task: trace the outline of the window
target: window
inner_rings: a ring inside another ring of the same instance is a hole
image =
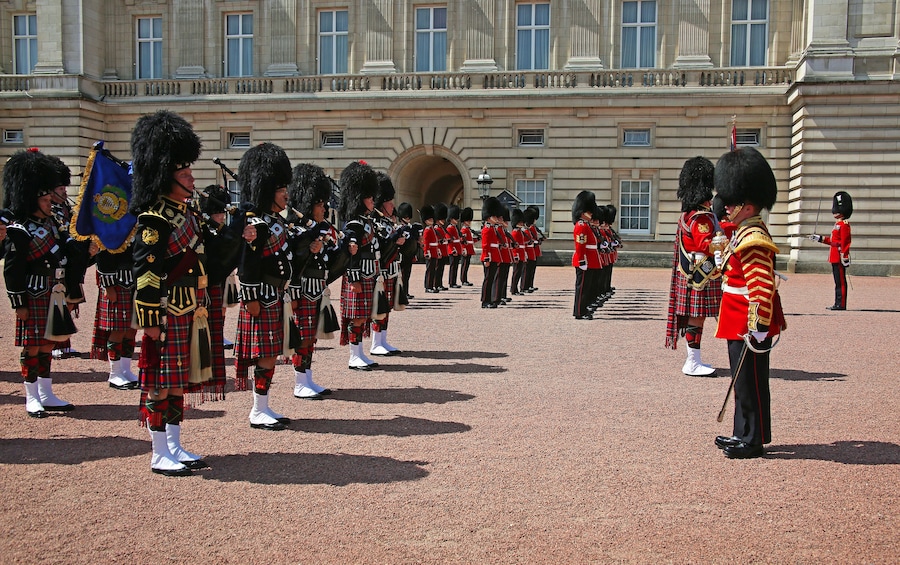
[[[348,70],[348,11],[319,11],[319,74],[346,74]]]
[[[544,129],[533,128],[531,129],[522,129],[518,130],[518,146],[544,147]]]
[[[736,143],[737,147],[743,147],[747,146],[760,147],[761,133],[760,129],[736,128]]]
[[[619,210],[619,232],[631,234],[650,234],[651,194],[651,184],[649,180],[620,180]]]
[[[520,207],[523,210],[529,206],[535,206],[540,212],[539,216],[535,223],[539,229],[544,230],[545,224],[545,216],[546,206],[545,202],[546,192],[546,180],[522,180],[516,180],[516,196],[521,200]]]
[[[19,129],[3,129],[3,144],[24,144],[24,134],[23,130]]]
[[[731,59],[731,66],[765,66],[767,58],[767,20],[768,0],[732,0]]]
[[[549,69],[550,43],[550,3],[519,3],[517,7],[516,32],[516,69],[521,70],[542,70]]]
[[[226,32],[225,77],[253,76],[253,15],[248,13],[226,15]]]
[[[447,7],[416,8],[416,23],[415,72],[438,72],[447,70]]]
[[[320,131],[320,146],[323,148],[344,148],[344,131]]]
[[[242,202],[243,196],[242,198],[241,190],[236,180],[232,179],[226,179],[226,187],[230,197],[231,204],[240,206]]]
[[[31,14],[29,15],[15,15],[13,18],[13,27],[14,49],[15,53],[13,74],[31,74],[37,63],[37,57],[38,53],[37,44],[37,32],[36,15]]]
[[[650,68],[655,67],[656,43],[656,0],[641,0],[623,2],[622,13],[622,41],[621,68]]]
[[[647,147],[651,146],[651,137],[649,129],[624,129],[622,142],[623,146],[632,147]]]
[[[137,68],[136,79],[157,79],[162,78],[162,21],[160,17],[137,18]]]
[[[251,141],[249,132],[232,132],[228,134],[228,147],[231,149],[246,149],[250,147]]]

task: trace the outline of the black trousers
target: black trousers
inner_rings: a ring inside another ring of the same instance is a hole
[[[846,308],[847,302],[847,289],[848,291],[846,272],[846,268],[841,262],[831,263],[835,287],[835,299],[834,306],[842,308]]]
[[[759,446],[771,442],[771,404],[769,382],[769,352],[755,353],[748,348],[744,349],[745,344],[744,340],[728,340],[728,352],[732,376],[738,370],[734,386],[735,411],[734,416],[733,435],[749,445]],[[755,347],[759,349],[767,349],[771,347],[771,339],[767,339]]]
[[[481,300],[483,304],[497,302],[500,298],[498,290],[498,278],[499,264],[496,262],[484,263],[484,278],[482,286]]]
[[[576,278],[575,283],[575,292],[573,314],[576,317],[582,317],[588,313],[588,307],[591,303],[593,299],[593,290],[596,285],[596,281],[599,274],[599,269],[591,269],[583,270],[575,267]]]
[[[451,255],[449,259],[449,286],[458,285],[458,274],[460,263],[461,256],[453,256]]]
[[[468,275],[471,259],[471,255],[466,255],[461,257],[460,264],[460,278],[461,282],[469,282]]]

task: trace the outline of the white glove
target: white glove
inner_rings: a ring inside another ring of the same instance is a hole
[[[810,240],[821,243],[823,239],[823,236],[816,234],[812,234],[808,236]]]
[[[581,261],[579,264],[578,268],[584,271],[586,271],[588,268],[587,261]]]
[[[717,268],[721,268],[723,264],[723,261],[722,252],[718,250],[717,249],[714,253],[714,261]]]
[[[753,331],[751,332],[750,333],[751,337],[758,342],[760,342],[764,341],[767,337],[768,336],[767,332]]]
[[[841,258],[841,264],[845,267],[849,267],[851,263],[851,260],[849,256],[846,256]]]

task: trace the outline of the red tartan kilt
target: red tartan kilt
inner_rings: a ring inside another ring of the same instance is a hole
[[[234,349],[234,356],[240,359],[254,359],[276,357],[282,354],[284,345],[283,310],[284,306],[283,302],[279,301],[270,306],[261,305],[259,317],[253,317],[247,312],[245,304],[241,303]]]
[[[394,300],[396,288],[397,279],[388,279],[383,281],[385,295],[391,310],[393,310]]]
[[[679,316],[694,317],[718,317],[722,296],[721,279],[711,280],[703,290],[695,290],[689,287],[686,277],[679,273],[675,273],[675,314]]]
[[[140,369],[140,385],[142,389],[148,390],[153,389],[188,388],[190,372],[190,335],[193,313],[176,317],[169,312],[166,316],[167,323],[165,329],[165,342],[161,344],[158,364],[145,360],[145,356],[151,353],[141,346],[139,365]]]
[[[298,301],[298,307],[293,310],[294,323],[297,328],[301,341],[315,340],[319,318],[319,310],[321,303],[321,298],[317,300],[310,300],[305,297],[301,297]]]
[[[212,352],[212,382],[224,386],[226,381],[224,338],[224,329],[225,313],[223,304],[224,298],[224,288],[220,285],[214,285],[207,288],[210,304],[208,309],[211,346]]]
[[[32,347],[44,345],[51,343],[51,341],[44,339],[49,312],[50,305],[51,291],[37,297],[30,295],[27,297],[29,317],[24,321],[16,318],[16,330],[15,345],[23,347]]]
[[[352,292],[350,285],[345,274],[342,281],[341,294],[341,319],[369,319],[372,311],[374,290],[376,279],[362,279],[360,282],[362,286],[362,291],[358,293]]]
[[[96,323],[100,329],[108,331],[125,331],[131,328],[133,308],[133,295],[134,289],[119,286],[115,286],[117,296],[114,302],[109,300],[102,289],[98,290],[98,302],[96,314]]]

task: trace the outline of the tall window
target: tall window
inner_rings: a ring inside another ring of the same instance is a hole
[[[426,7],[416,9],[416,41],[415,68],[416,72],[447,71],[447,7]]]
[[[160,17],[153,17],[149,18],[137,18],[137,79],[157,79],[162,77],[162,22]]]
[[[731,66],[766,66],[767,54],[767,20],[768,0],[732,0]]]
[[[620,185],[619,212],[619,229],[622,233],[639,234],[650,234],[651,184],[649,180],[621,180]]]
[[[542,231],[545,227],[546,193],[546,180],[516,180],[516,196],[521,200],[520,207],[523,210],[529,206],[533,206],[537,207],[540,213],[538,218],[535,223]]]
[[[225,76],[235,77],[240,76],[253,76],[253,15],[248,13],[226,15],[226,60]]]
[[[346,74],[348,70],[348,13],[345,9],[340,11],[319,11],[319,74]]]
[[[550,47],[550,3],[518,3],[517,8],[516,31],[516,69],[521,70],[542,70],[549,69]]]
[[[650,68],[655,67],[656,43],[656,0],[641,0],[639,1],[627,1],[623,3],[622,12],[622,45],[621,68]]]
[[[38,52],[37,47],[37,32],[36,15],[32,14],[28,15],[14,15],[13,20],[14,28],[13,32],[15,56],[14,59],[14,74],[31,74],[36,65]]]

